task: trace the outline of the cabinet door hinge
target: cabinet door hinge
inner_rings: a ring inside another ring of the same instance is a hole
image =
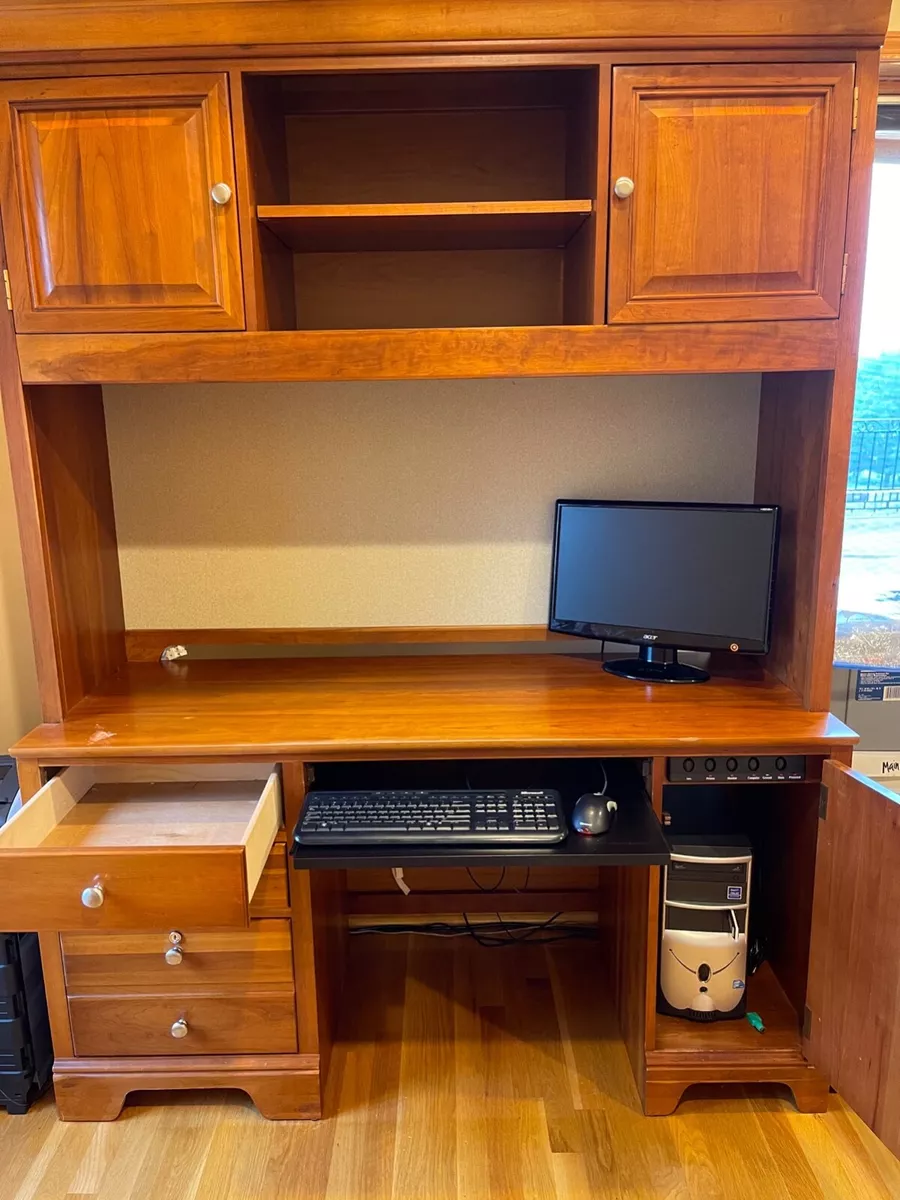
[[[840,294],[843,296],[845,294],[846,288],[849,264],[850,257],[849,253],[845,253],[843,259]]]
[[[819,820],[827,820],[828,794],[828,787],[824,784],[820,784],[819,809]]]
[[[13,309],[13,305],[11,293],[11,288],[9,274],[7,269],[3,269],[3,276],[6,299],[7,307],[11,312]]]
[[[859,103],[860,97],[859,88],[857,85],[853,90],[852,130],[854,131],[858,128],[859,110]]]
[[[808,1040],[811,1034],[812,1022],[812,1014],[810,1009],[806,1006],[804,1006],[803,1014],[802,1033],[802,1037]]]

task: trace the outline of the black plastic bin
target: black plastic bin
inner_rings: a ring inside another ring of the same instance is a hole
[[[0,934],[0,1106],[10,1114],[24,1114],[50,1083],[53,1060],[49,1023],[37,935],[33,933],[17,934]],[[0,759],[0,827],[4,824],[17,789],[14,765],[7,759]],[[2,923],[2,903],[0,903],[0,923]]]

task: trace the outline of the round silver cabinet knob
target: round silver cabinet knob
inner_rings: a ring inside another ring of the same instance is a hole
[[[210,194],[213,201],[217,205],[222,206],[228,203],[232,196],[232,189],[226,182],[217,182],[211,187]]]
[[[84,889],[81,894],[81,901],[84,906],[88,908],[99,908],[104,903],[104,890],[102,884],[96,884]]]
[[[180,1018],[172,1024],[170,1031],[172,1037],[178,1039],[186,1037],[188,1032],[188,1027],[184,1018]]]
[[[168,965],[179,965],[183,959],[183,951],[177,946],[172,946],[165,951],[165,960]]]
[[[622,176],[615,181],[614,188],[614,194],[621,199],[626,199],[632,195],[635,189],[635,183],[630,177]]]

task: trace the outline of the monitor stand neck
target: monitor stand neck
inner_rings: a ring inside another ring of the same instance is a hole
[[[615,659],[603,663],[604,670],[612,674],[628,679],[648,683],[699,683],[709,680],[709,673],[699,668],[680,663],[678,659],[678,649],[643,645],[639,648],[639,658]]]

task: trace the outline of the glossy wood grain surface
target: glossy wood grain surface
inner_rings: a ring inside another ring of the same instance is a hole
[[[652,328],[630,326],[314,331],[263,331],[235,334],[22,335],[17,340],[22,376],[28,382],[235,382],[502,377],[633,373],[642,374],[784,370],[829,370],[834,366],[838,335],[838,323],[825,320],[656,326]]]
[[[214,183],[235,184],[226,77],[209,74],[32,81],[0,85],[0,99],[9,118],[2,139],[10,280],[18,330],[73,331],[238,329],[244,324],[235,200],[220,207],[209,196]]]
[[[823,782],[827,788],[827,814],[819,824],[819,847],[816,870],[808,996],[811,1015],[808,1055],[894,1152],[900,1154],[900,1030],[897,1025],[900,978],[900,796],[840,764],[825,763]]]
[[[890,0],[738,0],[727,5],[711,0],[565,0],[551,5],[515,0],[499,5],[491,0],[472,0],[461,6],[435,0],[306,0],[301,6],[290,0],[128,0],[114,4],[106,0],[85,0],[74,13],[70,5],[52,0],[17,0],[4,11],[4,55],[39,52],[43,55],[115,49],[347,44],[365,48],[374,42],[439,44],[457,41],[494,41],[628,38],[654,42],[661,38],[704,40],[747,37],[880,39],[887,28]]]
[[[164,954],[173,947],[168,932],[136,933],[63,934],[61,940],[66,983],[69,995],[146,993],[191,994],[223,989],[245,991],[270,989],[272,984],[293,984],[290,922],[286,920],[255,920],[246,931],[215,933],[180,930],[181,961],[171,966]]]
[[[833,318],[839,315],[853,103],[853,65],[808,64],[616,68],[613,73],[612,157],[610,179],[630,177],[636,186],[632,196],[610,200],[609,317],[611,322],[738,320],[816,317]]]
[[[853,743],[855,736],[830,713],[803,711],[796,696],[767,676],[714,679],[698,687],[644,686],[606,674],[598,661],[565,656],[483,656],[199,662],[131,666],[79,706],[63,724],[40,726],[14,747],[16,756],[53,761],[151,756],[295,756],[309,759],[425,756],[610,753],[638,754],[727,749],[753,751],[826,748]]]
[[[297,1049],[294,987],[272,988],[268,992],[250,991],[239,995],[211,990],[203,994],[180,994],[174,989],[165,995],[132,993],[109,996],[69,994],[69,1009],[75,1055],[98,1056],[270,1053],[289,1053]],[[189,1028],[185,1037],[172,1037],[171,1026],[183,1019]]]
[[[363,1200],[668,1200],[848,1200],[893,1200],[900,1192],[900,1165],[837,1096],[829,1097],[827,1113],[815,1118],[797,1113],[784,1092],[772,1087],[689,1092],[675,1118],[643,1118],[611,1005],[609,988],[584,945],[485,951],[471,944],[380,938],[353,943],[352,980],[367,1004],[350,1006],[336,1050],[323,1121],[266,1123],[243,1095],[222,1093],[133,1094],[124,1120],[102,1126],[58,1123],[52,1098],[44,1099],[25,1117],[0,1116],[5,1188],[18,1200],[231,1200],[231,1196],[276,1200],[305,1196]],[[155,1076],[147,1071],[130,1076],[135,1089],[150,1086]]]

